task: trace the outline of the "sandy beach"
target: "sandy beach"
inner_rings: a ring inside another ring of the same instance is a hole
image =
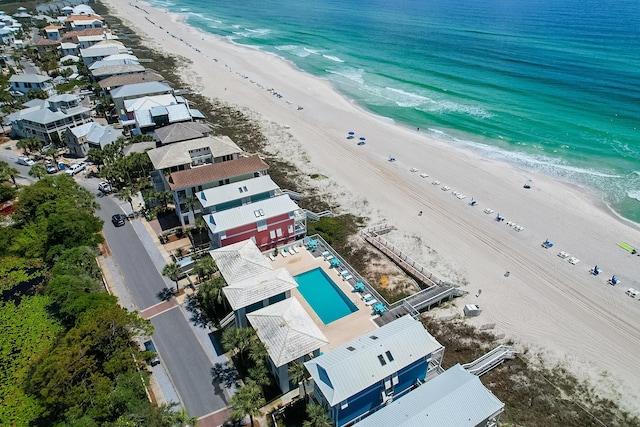
[[[519,169],[509,164],[480,157],[474,153],[368,113],[337,93],[328,82],[303,73],[276,56],[239,46],[184,25],[183,17],[128,0],[108,0],[104,3],[131,28],[137,30],[149,46],[184,58],[183,79],[204,96],[219,99],[237,106],[261,123],[271,145],[269,150],[294,163],[304,172],[325,174],[329,179],[318,181],[349,212],[370,217],[371,224],[387,221],[399,230],[388,237],[436,272],[466,285],[469,294],[455,304],[478,303],[483,310],[482,315],[469,321],[479,325],[496,323],[494,332],[515,340],[521,350],[542,351],[551,361],[562,361],[581,378],[589,377],[626,409],[640,413],[640,371],[635,369],[640,348],[640,301],[624,294],[629,287],[640,288],[640,258],[618,247],[618,241],[640,248],[640,228],[613,215],[601,201],[583,189]],[[556,255],[563,250],[581,261],[574,265]],[[614,273],[622,283],[614,288],[606,282]],[[588,271],[597,263],[604,272],[594,277]],[[540,245],[548,238],[555,246],[546,250]],[[357,145],[358,137],[366,137],[366,145]],[[467,198],[451,196],[453,191],[463,193]],[[506,219],[502,223],[495,220],[497,212]],[[346,139],[349,131],[356,132],[353,140]],[[468,205],[472,198],[478,202],[476,206]],[[531,189],[522,188],[531,179]],[[524,228],[517,232],[514,223]]]

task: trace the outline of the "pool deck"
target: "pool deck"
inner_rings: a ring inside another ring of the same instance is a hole
[[[353,292],[351,285],[340,277],[339,270],[329,268],[329,262],[325,261],[322,256],[314,257],[304,246],[296,247],[300,253],[294,254],[290,251],[284,259],[280,253],[271,263],[274,268],[285,268],[292,276],[296,276],[319,267],[323,269],[328,276],[357,307],[359,310],[329,324],[325,325],[297,289],[291,291],[292,296],[296,297],[319,328],[329,340],[329,344],[321,348],[321,352],[327,352],[369,332],[376,330],[378,327],[373,320],[376,316],[372,315],[372,307],[366,306],[359,293]]]

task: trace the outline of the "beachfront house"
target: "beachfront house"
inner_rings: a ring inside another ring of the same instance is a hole
[[[118,76],[133,75],[141,73],[145,71],[145,67],[139,64],[131,63],[126,64],[114,64],[110,65],[102,66],[96,69],[90,70],[93,81],[99,82],[104,79],[111,77]],[[101,60],[96,62],[102,62]]]
[[[101,78],[98,82],[103,94],[109,93],[113,89],[128,85],[149,82],[160,82],[164,81],[164,77],[160,74],[152,70],[144,69],[143,71],[135,73],[123,74],[118,75],[118,74],[107,77]]]
[[[410,316],[404,316],[369,333],[304,363],[314,382],[312,399],[317,403],[326,407],[331,418],[337,427],[351,424],[365,417],[410,391],[429,377],[441,371],[440,363],[444,352],[444,347],[426,331],[421,323]]]
[[[115,40],[103,40],[97,43],[96,43],[89,47],[80,49],[80,55],[82,56],[83,62],[87,67],[91,66],[92,64],[109,56],[120,54],[130,53],[130,50],[121,43]]]
[[[114,104],[115,108],[119,115],[125,115],[125,101],[132,100],[139,98],[158,95],[173,94],[173,89],[167,83],[155,81],[137,83],[122,85],[111,90],[110,94]]]
[[[272,180],[270,176],[265,174],[260,176],[234,182],[233,184],[218,186],[198,191],[193,195],[199,203],[199,208],[201,213],[206,214],[222,211],[267,199],[275,196],[281,194],[279,186]]]
[[[55,92],[51,77],[37,74],[14,74],[9,78],[10,86],[10,91],[13,93],[19,93],[25,95],[31,90],[36,91],[41,90],[46,92],[52,96]]]
[[[470,373],[457,364],[436,377],[421,385],[405,395],[358,422],[357,427],[377,427],[382,426],[409,427],[427,425],[442,427],[496,427],[505,405],[483,385],[478,377]]]
[[[203,216],[207,225],[211,248],[223,247],[247,239],[252,239],[261,250],[271,249],[304,237],[306,233],[306,215],[290,197],[285,194],[234,208],[208,214]]]
[[[64,140],[64,134],[68,128],[78,126],[92,121],[91,109],[83,106],[79,97],[69,94],[55,95],[45,100],[35,99],[24,104],[25,108],[9,115],[5,119],[5,123],[11,126],[13,133],[20,137],[26,137],[35,136],[46,144]]]
[[[91,148],[102,150],[105,146],[114,143],[123,133],[109,125],[104,126],[94,122],[90,122],[79,126],[69,128],[65,135],[65,142],[71,154],[78,157],[85,157]]]
[[[268,351],[267,366],[284,394],[294,388],[298,388],[298,384],[292,384],[288,372],[289,365],[296,362],[302,363],[320,355],[320,348],[330,343],[326,337],[304,309],[295,296],[246,314],[249,323],[255,330],[259,338],[265,345]]]
[[[68,31],[80,31],[88,29],[101,29],[105,26],[104,24],[104,20],[101,16],[93,14],[82,14],[80,15],[70,15],[64,19],[64,25]]]
[[[213,128],[209,124],[201,122],[180,122],[163,127],[155,130],[155,138],[161,145],[165,145],[205,137],[211,135],[213,132]]]
[[[72,43],[76,44],[78,49],[83,49],[88,48],[100,42],[105,41],[115,40],[119,38],[108,29],[102,28],[97,29],[89,29],[78,31],[70,31],[63,34],[61,40],[64,43]]]
[[[185,98],[168,94],[163,95],[148,96],[124,101],[124,114],[120,118],[121,124],[126,131],[136,134],[151,132],[155,129],[164,126],[175,123],[189,121],[200,120],[204,120],[204,115],[198,110],[190,108],[188,102]]]
[[[103,67],[119,65],[130,64],[139,64],[139,60],[136,56],[129,54],[114,54],[116,55],[111,55],[101,60],[94,62],[89,68],[90,71],[93,71]]]
[[[296,282],[286,269],[282,268],[274,270],[269,261],[260,251],[252,240],[248,239],[223,248],[210,251],[210,255],[216,262],[218,268],[227,285],[223,288],[223,292],[233,311],[236,327],[247,327],[247,314],[252,313],[262,308],[290,298],[292,289],[298,286]]]

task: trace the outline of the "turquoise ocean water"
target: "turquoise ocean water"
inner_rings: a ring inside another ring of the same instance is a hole
[[[640,224],[640,0],[313,0],[153,0],[155,6],[188,15],[188,24],[238,43],[276,54],[308,73],[330,80],[336,89],[370,111],[472,149],[487,157],[504,159],[526,169],[534,170],[598,191],[617,213]]]

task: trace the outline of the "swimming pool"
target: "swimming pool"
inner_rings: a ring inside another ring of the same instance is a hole
[[[358,310],[358,309],[351,301],[321,268],[317,268],[294,277],[298,285],[298,290],[320,318],[324,324],[328,324]]]

